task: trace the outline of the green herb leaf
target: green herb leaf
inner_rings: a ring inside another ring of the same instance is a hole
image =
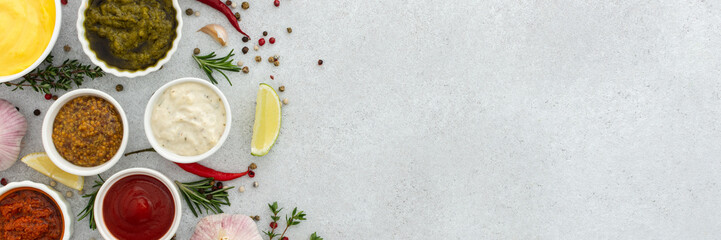
[[[73,82],[78,87],[82,84],[86,77],[92,80],[105,75],[101,68],[95,67],[91,69],[91,65],[85,65],[81,64],[76,60],[65,60],[60,66],[52,66],[53,59],[53,55],[48,55],[42,64],[49,64],[44,68],[38,67],[29,73],[23,76],[21,80],[16,83],[7,82],[3,85],[10,87],[14,87],[12,91],[26,89],[23,87],[29,87],[33,90],[42,94],[46,94],[52,91],[65,90],[69,90],[73,88]]]
[[[100,181],[94,181],[95,183],[92,188],[94,188],[92,189],[99,188],[93,192],[89,194],[86,194],[81,197],[85,198],[89,198],[88,204],[86,206],[77,216],[79,217],[77,221],[81,221],[83,219],[87,217],[89,221],[89,228],[93,230],[97,229],[96,228],[96,224],[95,223],[93,210],[94,208],[94,203],[100,186],[105,182],[103,178],[99,175],[98,174],[98,179],[99,177]]]
[[[230,204],[227,191],[235,187],[234,186],[213,190],[213,185],[210,185],[214,178],[207,178],[202,180],[194,182],[182,183],[175,181],[175,183],[178,187],[192,213],[193,213],[196,218],[199,214],[203,214],[203,209],[205,209],[205,213],[224,213],[220,207],[222,205],[230,206]]]
[[[232,83],[227,76],[223,71],[240,72],[241,68],[235,64],[233,64],[234,59],[230,59],[233,55],[234,48],[229,54],[224,57],[220,58],[215,58],[216,56],[215,52],[211,52],[210,54],[202,56],[192,55],[193,58],[201,69],[205,72],[212,84],[218,84],[217,80],[213,76],[214,70],[222,74],[232,87]]]
[[[315,231],[310,237],[310,240],[323,240],[323,238],[317,235]]]

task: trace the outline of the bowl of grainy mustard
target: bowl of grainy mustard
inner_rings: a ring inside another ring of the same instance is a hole
[[[62,96],[51,105],[43,121],[41,137],[44,149],[53,163],[66,172],[82,176],[96,175],[107,170],[119,161],[125,149],[128,139],[128,122],[125,114],[119,103],[107,93],[93,89],[77,89]]]

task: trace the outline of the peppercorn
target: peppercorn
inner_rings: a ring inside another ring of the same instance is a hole
[[[50,182],[50,186],[53,187],[54,187],[58,184],[54,181],[52,179]]]
[[[242,49],[242,53],[244,54],[248,54],[247,53],[249,50],[249,48],[247,47],[243,47]]]
[[[273,80],[274,80],[274,76],[272,75],[270,75],[270,79]]]
[[[221,182],[217,182],[216,184],[216,188],[219,189],[223,189],[223,183]]]
[[[243,36],[242,39],[243,42],[248,42],[249,40],[250,39],[246,36]]]
[[[259,183],[257,182],[255,182],[254,181],[253,186],[257,188],[259,185]]]
[[[194,14],[196,17],[199,16],[200,16],[200,12],[199,11],[195,11]]]
[[[204,194],[205,192],[205,190],[201,188],[202,189],[198,189],[198,190],[200,194]]]
[[[262,35],[263,33],[263,36],[267,36],[268,34],[268,32],[267,31],[263,31]]]
[[[231,6],[234,10],[237,6],[237,5],[234,1],[231,5]]]
[[[256,45],[253,47],[255,51],[258,51],[259,49],[258,45]]]
[[[272,56],[268,58],[268,60],[271,64],[272,63],[276,61],[274,57],[273,58]]]
[[[255,58],[256,62],[261,62],[262,60],[261,56],[256,56]]]
[[[249,165],[249,169],[255,170],[257,167],[258,166],[254,163],[252,163]]]
[[[241,19],[240,13],[238,12],[237,11],[234,15],[237,21],[240,21]]]
[[[284,98],[282,102],[283,102],[284,105],[287,105],[289,102],[287,98]]]
[[[274,66],[279,66],[279,61],[275,61],[274,63],[273,61]]]
[[[261,38],[258,40],[258,44],[261,46],[263,46],[265,43],[265,39],[263,38]]]
[[[216,182],[213,180],[211,180],[209,184],[210,186],[214,186]]]
[[[194,11],[190,8],[189,8],[187,9],[186,9],[185,13],[187,14],[185,15],[189,15],[187,16],[193,15]]]
[[[8,184],[8,183],[7,179],[3,178],[1,179],[0,180],[0,184],[2,184],[4,186]]]
[[[42,112],[38,109],[35,109],[33,113],[35,116],[39,116],[41,113]]]
[[[272,222],[269,224],[272,229],[278,228],[277,227],[277,223],[276,222]]]
[[[65,52],[69,52],[71,49],[72,48],[68,45],[65,45],[63,48]]]
[[[241,7],[243,8],[241,9],[247,10],[249,7],[249,3],[247,2],[242,2]]]
[[[237,64],[240,68],[241,67],[243,66],[243,62],[242,61],[238,61]]]
[[[45,99],[48,100],[52,99],[52,94],[46,93],[44,96]]]
[[[124,90],[124,89],[123,85],[119,84],[115,86],[115,88],[117,92],[120,92]]]
[[[323,60],[318,60],[318,65],[322,65],[323,64]]]
[[[229,0],[224,3],[228,6],[230,6],[232,3],[232,1]]]
[[[292,28],[290,27],[288,27],[287,30],[288,33],[292,33]]]
[[[284,92],[285,88],[284,86],[280,86],[279,89],[279,91]]]
[[[70,191],[66,191],[66,194],[65,194],[67,198],[69,198],[73,196],[73,193]]]
[[[269,42],[270,44],[274,44],[275,43],[275,39],[276,38],[273,37],[269,38]]]
[[[207,200],[212,200],[213,198],[214,197],[210,194],[206,195],[206,197]]]
[[[275,0],[274,2],[274,6],[279,7],[280,3],[280,1],[279,0]]]
[[[289,240],[289,238],[288,237],[284,237],[280,240]]]
[[[56,95],[54,95],[50,98],[53,100],[57,100],[58,98],[58,96]]]
[[[241,186],[237,189],[239,189],[239,193],[240,191],[241,193],[245,191],[245,190],[244,186]]]
[[[257,215],[255,216],[254,217],[255,222],[256,221],[260,221],[260,217],[261,216]]]
[[[247,74],[248,72],[249,74],[249,70],[247,66],[246,66],[242,68],[242,72]]]
[[[198,55],[200,53],[200,49],[199,48],[195,48],[193,51],[194,55]]]
[[[275,55],[273,56],[276,61],[278,61],[279,57],[278,55]]]

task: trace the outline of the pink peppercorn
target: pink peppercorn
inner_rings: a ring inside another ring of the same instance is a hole
[[[265,44],[265,39],[264,38],[260,38],[258,41],[259,45],[262,46]]]
[[[52,98],[52,94],[47,93],[47,94],[44,95],[44,97],[46,100],[50,100]]]
[[[67,0],[61,0],[61,3],[62,5],[66,5],[67,4]]]
[[[277,8],[278,6],[279,8],[280,2],[279,0],[275,0],[274,3],[274,4]]]
[[[275,38],[273,37],[272,36],[269,40],[270,45],[271,44],[274,44],[275,42]]]

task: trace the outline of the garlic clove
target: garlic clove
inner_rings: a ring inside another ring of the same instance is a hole
[[[198,30],[199,31],[203,32],[211,36],[212,37],[223,46],[227,46],[226,45],[228,41],[228,35],[226,31],[221,25],[215,24],[209,24]]]
[[[22,139],[25,135],[27,130],[27,123],[25,117],[8,101],[0,99],[0,171],[3,171],[9,168],[17,161],[20,151],[20,147]]]
[[[193,235],[189,240],[216,240],[221,239],[244,240],[263,240],[259,232],[256,224],[250,217],[243,215],[218,214],[205,217],[198,222]]]

